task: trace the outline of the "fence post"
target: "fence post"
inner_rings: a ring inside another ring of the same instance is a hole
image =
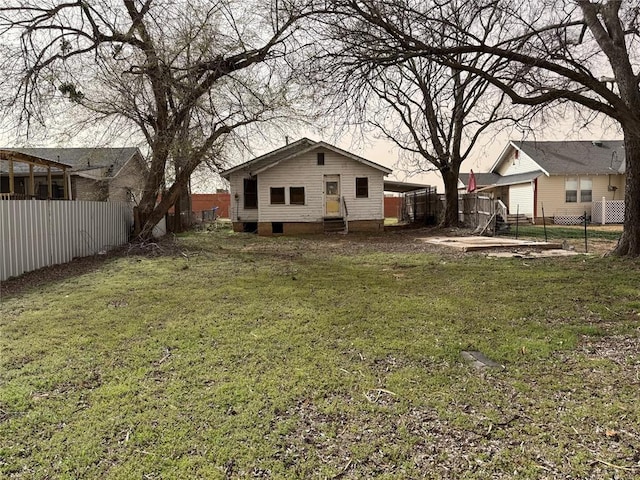
[[[585,209],[584,214],[584,235],[585,249],[585,253],[588,253],[587,240],[587,213]]]
[[[548,241],[547,238],[546,221],[543,204],[541,204],[541,206],[543,217],[543,226],[545,241],[546,242]]]
[[[601,216],[602,214],[601,223],[603,225],[605,225],[606,221],[606,197],[603,196],[602,199]]]

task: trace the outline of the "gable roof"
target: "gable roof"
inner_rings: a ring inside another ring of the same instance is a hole
[[[592,140],[594,141],[527,141],[517,142],[511,141],[509,145],[523,152],[539,165],[541,170],[550,175],[557,175],[570,174],[577,175],[625,173],[625,163],[624,142],[620,140],[607,141]],[[491,170],[493,171],[504,159],[509,148],[505,149]]]
[[[221,176],[228,180],[231,174],[243,170],[248,170],[252,176],[266,170],[282,162],[317,149],[322,149],[329,150],[371,167],[382,171],[386,174],[390,174],[392,170],[388,168],[322,141],[317,142],[304,137],[304,138],[285,146],[221,172]]]
[[[71,172],[78,172],[99,169],[106,169],[105,176],[110,177],[115,177],[124,165],[137,154],[140,155],[139,149],[135,147],[124,147],[120,148],[3,148],[2,150],[8,152],[15,152],[53,162],[61,163],[72,167]]]

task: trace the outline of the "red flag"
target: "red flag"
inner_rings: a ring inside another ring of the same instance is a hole
[[[474,192],[477,188],[475,175],[474,174],[472,170],[471,169],[468,180],[467,192],[470,193]]]

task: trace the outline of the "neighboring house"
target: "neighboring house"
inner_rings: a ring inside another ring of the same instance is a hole
[[[616,141],[571,141],[509,142],[488,173],[475,173],[477,192],[487,194],[504,203],[510,214],[520,213],[535,221],[545,217],[561,218],[574,219],[583,215],[585,211],[590,215],[593,201],[623,200],[625,191],[625,156],[622,140]],[[460,173],[459,190],[466,190],[469,180],[469,173]]]
[[[221,175],[230,182],[231,202],[230,216],[235,231],[257,231],[260,235],[313,233],[328,231],[382,231],[384,227],[384,179],[392,170],[326,143],[303,138],[298,141],[225,171]]]
[[[9,163],[11,163],[14,193],[31,198],[48,199],[63,199],[65,188],[72,200],[80,200],[127,202],[140,200],[144,186],[147,167],[138,148],[124,147],[122,148],[16,148],[0,149],[2,155],[0,165],[0,192],[9,193]],[[44,163],[57,163],[67,166],[67,176],[58,169],[49,174]],[[29,163],[35,164],[30,170]],[[48,184],[50,175],[52,186]]]

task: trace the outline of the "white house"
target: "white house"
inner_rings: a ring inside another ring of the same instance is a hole
[[[231,203],[230,214],[235,231],[256,232],[261,235],[284,234],[317,233],[328,231],[382,231],[384,226],[384,179],[392,170],[324,142],[303,138],[295,142],[222,172],[222,176],[230,182]]]

